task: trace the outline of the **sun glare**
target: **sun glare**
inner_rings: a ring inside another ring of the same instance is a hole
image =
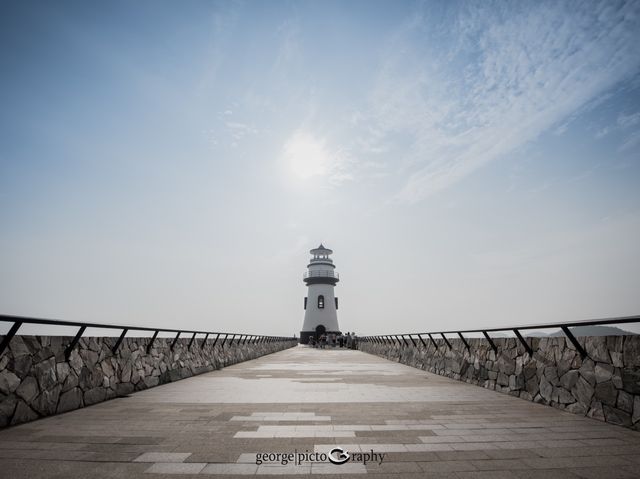
[[[291,137],[285,145],[284,150],[285,160],[293,175],[298,179],[304,180],[316,176],[323,176],[327,174],[330,158],[324,146],[323,142],[317,140],[307,133],[302,133],[298,132]]]

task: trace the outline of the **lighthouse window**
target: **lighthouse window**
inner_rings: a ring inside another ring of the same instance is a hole
[[[323,295],[319,295],[318,298],[318,307],[319,309],[323,309],[324,307],[324,297]]]
[[[304,310],[306,310],[307,306],[307,297],[305,297],[304,300]]]

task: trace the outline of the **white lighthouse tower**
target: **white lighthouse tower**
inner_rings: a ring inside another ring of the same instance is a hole
[[[300,342],[304,344],[308,343],[309,337],[314,336],[318,339],[322,334],[339,333],[339,328],[337,318],[338,298],[334,296],[334,288],[339,280],[333,261],[328,257],[334,252],[321,244],[317,248],[310,250],[312,258],[307,266],[308,270],[304,275],[303,280],[308,288],[308,293],[304,300],[305,315],[302,330],[300,334]]]

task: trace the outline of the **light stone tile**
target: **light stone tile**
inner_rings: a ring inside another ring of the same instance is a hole
[[[375,443],[377,444],[360,444],[361,451],[366,452],[372,450],[377,453],[378,452],[407,452],[407,448],[405,444],[381,444]]]
[[[304,464],[300,465],[290,464],[285,465],[277,464],[265,464],[257,466],[256,475],[264,474],[262,475],[283,475],[306,474],[311,474],[311,465]]]
[[[465,438],[458,436],[419,436],[419,439],[424,443],[446,443],[461,442],[465,442]]]
[[[332,449],[336,447],[340,447],[350,452],[362,452],[361,444],[321,444],[319,445],[314,445],[314,452],[323,453],[329,453]]]
[[[348,462],[348,463],[337,465],[329,463],[316,463],[312,464],[311,471],[312,474],[366,474],[367,472],[366,466],[362,464],[358,463],[352,463]]]
[[[450,444],[406,444],[405,446],[408,452],[418,452],[439,451],[451,451],[453,450]]]
[[[236,461],[236,463],[238,463],[255,464],[256,458],[256,454],[258,453],[241,453]]]
[[[223,474],[246,475],[254,475],[257,471],[259,466],[255,464],[255,454],[254,456],[254,464],[221,463],[211,463],[206,465],[200,472],[202,474]]]
[[[151,467],[144,471],[145,473],[166,474],[199,474],[207,464],[205,463],[154,463]]]
[[[498,449],[497,445],[493,443],[452,443],[451,446],[452,450],[465,451],[479,450],[490,449]]]
[[[135,459],[134,458],[134,462],[151,462],[174,463],[181,463],[192,454],[190,453],[182,453],[160,452],[148,452],[142,454]]]

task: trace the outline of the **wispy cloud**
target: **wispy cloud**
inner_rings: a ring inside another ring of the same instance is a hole
[[[447,22],[443,23],[441,14],[431,16],[425,11],[418,12],[391,40],[371,98],[371,109],[367,113],[371,135],[365,144],[370,148],[392,148],[402,154],[401,174],[405,176],[405,184],[395,197],[400,202],[416,202],[455,183],[487,163],[507,155],[547,130],[561,128],[562,122],[621,82],[632,77],[640,68],[637,46],[640,41],[640,1],[606,1],[600,2],[549,2],[514,4],[477,4],[445,14]],[[621,120],[628,123],[640,120],[632,116]]]

